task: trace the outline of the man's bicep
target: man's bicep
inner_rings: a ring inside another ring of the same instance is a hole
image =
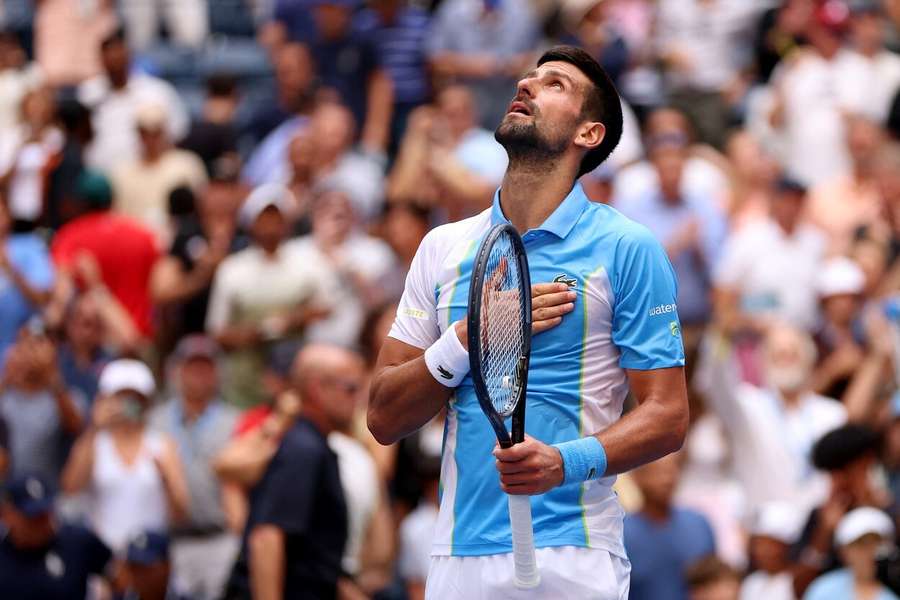
[[[651,399],[675,411],[679,412],[688,410],[685,372],[684,367],[674,367],[648,370],[632,369],[626,369],[630,389],[638,404],[642,404]]]
[[[663,249],[647,230],[637,232],[623,244],[623,249],[616,258],[614,288],[615,303],[612,325],[612,338],[620,353],[620,366],[625,369],[648,370],[684,366],[684,356],[680,323],[677,311],[677,287],[674,271]]]

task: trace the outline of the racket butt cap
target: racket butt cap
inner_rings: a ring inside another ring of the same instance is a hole
[[[521,579],[517,576],[514,577],[514,583],[517,588],[522,589],[531,589],[537,587],[540,583],[540,576],[537,572],[534,577],[530,579]]]

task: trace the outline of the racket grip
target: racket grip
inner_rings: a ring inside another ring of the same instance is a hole
[[[534,588],[540,583],[540,577],[536,563],[531,510],[530,496],[524,495],[509,495],[508,499],[515,571],[515,585],[519,588]]]

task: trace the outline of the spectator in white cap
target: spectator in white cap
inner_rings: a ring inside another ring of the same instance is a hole
[[[63,473],[62,482],[63,490],[69,494],[87,492],[88,518],[98,536],[117,554],[122,553],[131,537],[145,530],[167,531],[171,525],[182,521],[189,511],[189,492],[175,443],[166,435],[146,428],[146,412],[156,392],[155,380],[149,368],[142,362],[130,358],[111,361],[101,372],[98,385],[99,389],[93,412],[93,423],[76,442]]]
[[[836,257],[827,261],[819,273],[817,287],[823,320],[815,337],[821,359],[813,377],[812,387],[817,392],[835,398],[842,397],[853,375],[862,363],[865,351],[861,339],[858,318],[862,304],[866,281],[865,274],[855,261],[844,257]]]
[[[835,543],[845,567],[822,575],[814,581],[803,596],[803,600],[897,600],[898,597],[878,581],[876,560],[881,552],[893,545],[895,536],[895,527],[889,516],[880,510],[869,507],[860,507],[847,513],[839,522],[834,535]]]
[[[213,282],[206,322],[207,332],[226,350],[222,394],[226,401],[240,407],[253,407],[264,400],[261,378],[267,349],[270,344],[283,339],[300,338],[308,324],[326,314],[324,296],[332,275],[323,265],[304,259],[286,242],[289,230],[288,215],[291,209],[290,193],[283,185],[267,184],[255,189],[245,200],[239,215],[242,226],[248,230],[252,241],[251,246],[226,258],[220,265]]]
[[[799,539],[804,515],[797,507],[785,502],[772,502],[762,506],[758,512],[749,529],[749,548],[750,562],[757,569],[746,577],[741,588],[741,600],[796,600],[793,585],[792,563],[789,554],[791,545]]]

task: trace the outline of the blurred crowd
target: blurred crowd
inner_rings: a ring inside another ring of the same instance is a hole
[[[489,207],[508,160],[492,135],[514,92],[515,81],[546,47],[559,43],[581,45],[600,61],[621,91],[625,116],[624,139],[609,160],[580,180],[589,195],[648,227],[661,240],[678,275],[678,309],[688,360],[693,425],[683,451],[619,478],[633,600],[770,600],[897,599],[900,583],[900,225],[900,1],[885,0],[5,0],[0,7],[0,475],[0,598],[199,599],[262,597],[271,581],[283,582],[287,597],[422,599],[438,499],[443,417],[393,447],[378,446],[365,427],[366,386],[414,253],[429,229]]]

